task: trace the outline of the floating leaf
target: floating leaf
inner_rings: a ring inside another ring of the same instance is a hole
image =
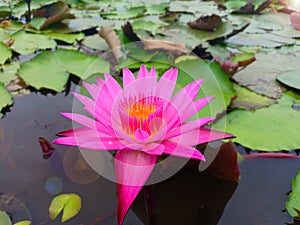
[[[226,110],[227,106],[230,104],[231,100],[236,94],[230,81],[228,77],[222,70],[218,63],[210,63],[199,59],[197,60],[190,60],[180,61],[179,63],[175,64],[179,69],[178,81],[176,82],[182,87],[196,79],[205,78],[200,91],[197,97],[202,97],[215,96],[215,99],[212,101],[199,112],[199,117],[203,117],[207,116],[216,117],[217,114],[222,112]]]
[[[234,84],[234,88],[237,93],[237,98],[235,98],[232,102],[230,106],[232,108],[241,108],[249,110],[254,110],[268,106],[276,103],[276,100],[256,93],[246,88],[236,84]]]
[[[46,21],[47,19],[43,17],[35,17],[37,18],[32,18],[29,24],[30,27],[36,29],[36,30],[40,30],[40,29]]]
[[[40,26],[36,28],[38,29],[43,29],[50,25],[54,23],[56,23],[68,18],[74,18],[74,15],[70,13],[70,9],[67,4],[62,1],[58,1],[51,4],[46,5],[34,11],[34,17],[39,17],[46,18],[46,20],[43,19],[43,24],[40,20],[39,23]]]
[[[279,76],[277,76],[277,80],[284,84],[288,86],[299,90],[300,88],[300,75],[299,70],[293,70],[289,71],[286,71],[279,74]]]
[[[13,80],[17,78],[16,75],[18,69],[20,65],[20,63],[18,62],[14,62],[10,64],[6,64],[2,66],[0,66],[0,83],[2,83],[6,86],[7,85]]]
[[[79,32],[91,29],[95,29],[100,26],[105,26],[117,28],[120,28],[124,23],[125,22],[121,21],[101,20],[93,18],[77,18],[75,19],[65,19],[62,23],[58,25],[49,27],[44,30],[46,31],[51,30],[52,32],[61,33],[70,33]]]
[[[210,1],[201,1],[193,0],[191,1],[171,1],[169,7],[169,11],[172,12],[185,12],[192,13],[196,15],[196,17],[214,14],[221,16],[227,13],[218,9],[218,5],[214,2]]]
[[[74,44],[78,41],[82,40],[85,36],[83,33],[72,34],[68,34],[58,33],[51,32],[51,33],[45,35],[51,37],[53,39],[57,40],[70,44]]]
[[[162,14],[166,12],[166,9],[168,5],[165,3],[163,2],[159,4],[152,4],[154,5],[147,6],[147,14],[151,15],[155,15]]]
[[[289,195],[289,199],[286,203],[286,208],[288,212],[291,216],[296,218],[300,218],[300,169],[295,179],[292,180],[292,191]]]
[[[238,66],[246,66],[255,61],[255,55],[252,53],[244,53],[242,54],[238,54],[234,56],[231,60],[233,63],[238,63]]]
[[[31,225],[31,221],[27,220],[23,220],[25,221],[21,221],[14,224],[15,225]]]
[[[23,15],[27,12],[28,8],[27,2],[25,1],[18,1],[18,2],[13,9],[13,16],[20,18]],[[56,0],[31,0],[30,3],[31,10],[35,11],[34,10],[46,5],[47,5],[51,4],[58,1]]]
[[[254,34],[240,33],[228,39],[226,42],[233,45],[250,46],[259,46],[267,48],[273,48],[282,46],[295,44],[295,40],[293,38],[285,37],[270,33],[262,33]]]
[[[0,65],[5,63],[5,61],[9,59],[10,57],[11,59],[12,53],[11,51],[4,43],[0,42]]]
[[[0,41],[2,42],[10,39],[10,35],[8,31],[6,29],[0,28]]]
[[[155,35],[159,29],[166,25],[165,23],[158,23],[150,21],[140,20],[134,20],[136,21],[132,22],[132,26],[134,30],[143,30],[148,31],[152,34]]]
[[[49,207],[49,215],[51,220],[53,220],[63,211],[62,219],[61,222],[64,222],[71,219],[78,214],[81,209],[81,199],[79,195],[71,193],[72,194],[62,194],[55,197],[52,201]]]
[[[5,212],[4,211],[0,211],[0,217],[1,225],[12,225],[9,215]]]
[[[37,89],[45,88],[54,90],[59,92],[64,90],[69,76],[69,74],[73,74],[81,78],[81,79],[85,79],[91,75],[95,73],[100,73],[109,72],[109,64],[99,57],[90,55],[86,55],[78,51],[62,49],[58,49],[57,51],[45,51],[35,57],[29,61],[22,64],[18,72],[20,76],[27,84],[36,88]]]
[[[15,34],[11,37],[14,39],[14,43],[11,48],[15,51],[21,54],[31,54],[35,52],[37,50],[47,49],[51,49],[56,47],[56,42],[51,38],[43,35],[37,34],[26,33],[25,31],[20,31]]]
[[[109,19],[127,19],[136,18],[142,16],[146,11],[146,7],[144,6],[136,6],[138,7],[133,7],[127,10],[128,11],[124,11],[118,12],[120,11],[102,12],[101,15],[103,17]]]
[[[236,138],[232,140],[248,148],[263,151],[271,151],[292,150],[300,148],[299,130],[300,124],[300,112],[293,108],[294,103],[300,100],[300,96],[292,92],[288,91],[283,94],[281,99],[279,99],[278,104],[271,105],[271,106],[253,111],[249,111],[241,109],[234,110],[227,114],[227,116],[215,123],[214,129],[218,129],[218,123],[222,124],[226,121],[226,131],[235,134]]]
[[[281,73],[287,71],[295,70],[300,71],[300,66],[298,57],[291,55],[273,54],[265,54],[259,53],[255,55],[256,61],[234,75],[233,78],[236,82],[256,92],[267,96],[276,99],[280,97],[282,92],[286,89],[276,81],[276,77]]]
[[[163,32],[160,32],[165,36],[155,36],[155,38],[168,41],[179,42],[179,43],[183,41],[183,39],[187,47],[191,48],[192,49],[196,46],[209,40],[212,40],[217,38],[220,37],[228,35],[233,32],[233,27],[230,25],[226,23],[222,23],[215,31],[203,31],[192,29],[185,25],[179,25],[175,24],[171,25],[170,26],[165,28]]]
[[[86,36],[82,42],[82,44],[92,49],[100,50],[105,51],[109,50],[110,49],[108,45],[104,39],[102,38],[97,34],[94,35]]]
[[[4,85],[0,83],[0,110],[1,112],[1,109],[7,106],[12,104],[13,103],[12,96],[7,90],[4,86]],[[2,115],[0,111],[0,113],[0,118]]]

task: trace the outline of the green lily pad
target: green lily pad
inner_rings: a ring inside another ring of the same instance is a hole
[[[248,89],[237,84],[234,84],[234,88],[237,93],[237,97],[233,100],[230,106],[232,108],[241,108],[249,110],[254,110],[268,106],[276,103],[276,100],[273,99],[256,93]]]
[[[218,63],[212,63],[197,59],[192,60],[185,60],[175,64],[175,66],[179,68],[178,80],[177,83],[182,87],[193,81],[197,79],[204,78],[204,81],[198,95],[199,98],[211,96],[215,96],[215,99],[213,100],[198,113],[198,116],[201,117],[209,116],[216,117],[220,113],[224,112],[230,103],[232,98],[236,96],[236,92],[233,88],[233,86],[228,77],[222,70]],[[186,57],[185,55],[181,57]]]
[[[171,1],[169,7],[169,11],[174,12],[183,12],[192,13],[196,15],[197,17],[202,16],[216,14],[220,16],[221,16],[227,13],[218,9],[218,5],[214,2],[210,1],[201,1],[193,0],[191,1]]]
[[[5,5],[1,6],[0,4],[0,17],[4,17],[3,18],[10,16],[11,12],[11,8],[8,6],[3,6]]]
[[[12,225],[9,215],[5,212],[4,211],[0,211],[0,217],[1,225]]]
[[[70,33],[79,32],[90,29],[99,27],[100,26],[105,26],[119,28],[125,23],[121,21],[101,20],[93,18],[77,18],[75,19],[65,19],[61,24],[54,26],[49,27],[44,30],[46,31],[50,31],[58,33]]]
[[[147,14],[152,15],[157,15],[165,13],[168,5],[165,3],[161,3],[159,4],[155,4],[148,6],[147,7]]]
[[[243,0],[230,0],[232,1],[228,1],[223,4],[227,7],[225,8],[230,9],[228,10],[233,11],[237,10],[241,8],[247,4],[247,1]]]
[[[15,34],[11,37],[14,39],[14,43],[12,47],[10,48],[20,54],[24,54],[24,55],[33,53],[37,50],[51,49],[56,47],[56,42],[51,38],[43,35],[37,34],[26,33],[25,31],[20,31]]]
[[[292,191],[289,195],[289,199],[286,203],[286,208],[288,212],[291,216],[296,218],[300,218],[300,169],[295,179],[292,180]]]
[[[286,45],[290,45],[295,44],[295,40],[293,38],[287,37],[283,37],[275,34],[269,33],[261,33],[253,34],[241,33],[232,37],[227,40],[227,43],[234,45],[247,46],[259,46],[267,48],[273,48],[280,47]]]
[[[32,18],[32,19],[29,24],[30,26],[31,27],[37,30],[41,30],[40,29],[47,20],[45,17],[35,17],[37,18]]]
[[[12,104],[13,103],[12,96],[7,90],[1,82],[0,85],[0,97],[1,95],[0,102],[0,112],[1,110],[1,109],[7,106]],[[1,111],[0,113],[0,117],[2,117]]]
[[[192,49],[196,46],[202,43],[202,44],[209,40],[211,40],[215,39],[219,37],[225,36],[229,34],[233,31],[233,27],[229,24],[227,23],[223,23],[214,31],[203,31],[192,29],[185,25],[179,25],[175,24],[171,25],[170,26],[165,28],[163,32],[160,32],[164,35],[163,36],[159,35],[161,36],[156,35],[155,38],[162,40],[171,41],[180,43],[184,42],[188,48]]]
[[[140,20],[136,20],[131,24],[134,30],[143,30],[148,31],[152,34],[155,35],[159,29],[166,25],[165,23],[158,23],[150,21],[146,21],[141,19]]]
[[[78,214],[81,209],[81,199],[79,195],[71,193],[72,194],[62,194],[55,197],[52,201],[49,207],[49,215],[51,220],[53,220],[63,211],[61,222],[64,222],[71,219]]]
[[[14,62],[10,64],[7,64],[0,66],[0,83],[2,83],[6,86],[7,85],[13,80],[17,78],[16,75],[18,69],[20,65],[20,63],[18,62]]]
[[[85,36],[83,33],[66,34],[61,33],[56,33],[52,32],[48,34],[45,35],[51,37],[53,39],[57,40],[70,44],[74,44],[78,41],[82,40]]]
[[[288,91],[283,93],[282,97],[277,103],[266,108],[259,109],[254,111],[250,111],[239,109],[234,110],[227,114],[226,119],[225,117],[216,122],[214,128],[217,129],[219,123],[222,124],[226,121],[226,131],[235,134],[236,138],[233,141],[251,149],[266,151],[271,151],[292,150],[300,148],[299,130],[300,124],[300,112],[295,105],[300,99],[300,96],[292,92]]]
[[[136,18],[142,16],[146,11],[146,7],[144,6],[137,6],[135,7],[129,8],[128,10],[124,11],[119,11],[103,12],[102,11],[101,16],[107,19],[114,19],[123,20],[127,19]]]
[[[98,35],[100,34],[96,34],[94,35],[86,36],[82,42],[82,44],[92,49],[100,50],[105,51],[109,50],[110,49],[107,43],[103,38]]]
[[[27,220],[23,221],[21,221],[14,224],[15,225],[31,225],[31,221]]]
[[[11,59],[12,53],[11,51],[4,43],[0,42],[0,65],[5,63],[5,61],[9,59],[10,57]]]
[[[300,75],[299,70],[293,70],[289,71],[286,71],[279,74],[279,76],[277,76],[277,80],[284,84],[288,86],[299,90],[300,88]]]
[[[97,57],[98,56],[87,55],[75,50],[58,49],[57,51],[45,51],[35,57],[29,61],[22,64],[18,72],[19,76],[29,85],[37,89],[45,88],[50,89],[57,91],[63,91],[68,80],[69,74],[73,74],[77,76],[82,79],[85,79],[91,75],[95,73],[100,73],[109,72],[109,64],[101,58]]]
[[[10,39],[10,35],[8,31],[6,29],[0,28],[0,41],[2,42],[6,40],[9,40]]]
[[[17,3],[13,8],[13,13],[12,13],[14,16],[19,18],[27,12],[28,8],[27,3],[24,1],[18,1],[18,5]],[[45,5],[48,5],[57,2],[57,0],[31,0],[30,7],[31,5],[31,10],[34,10],[39,8]]]

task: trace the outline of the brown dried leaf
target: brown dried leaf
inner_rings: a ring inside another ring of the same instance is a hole
[[[121,46],[120,40],[118,36],[115,31],[111,28],[104,26],[102,26],[99,32],[100,37],[101,37],[106,41],[108,45],[111,49],[116,60],[118,60],[122,55],[121,49],[120,48],[120,44]]]
[[[146,39],[142,41],[144,45],[144,49],[147,50],[154,50],[161,49],[178,54],[184,53],[188,53],[188,51],[185,47],[185,44],[181,43],[166,41],[156,40]]]
[[[198,20],[192,21],[191,21],[187,23],[191,28],[196,29],[208,31],[213,31],[219,27],[222,23],[222,21],[221,17],[215,14],[211,14],[213,15],[206,16],[202,16],[197,19]]]

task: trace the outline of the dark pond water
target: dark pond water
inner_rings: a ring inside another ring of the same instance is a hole
[[[45,96],[33,93],[25,96],[16,96],[14,105],[11,110],[0,122],[0,210],[7,210],[15,222],[31,218],[33,225],[56,224],[61,224],[58,217],[55,221],[49,221],[48,210],[49,204],[55,195],[61,193],[78,193],[83,199],[83,208],[78,215],[64,224],[69,225],[115,225],[115,211],[117,204],[115,184],[99,176],[85,164],[77,150],[62,146],[55,146],[56,150],[50,158],[44,160],[42,151],[38,141],[40,136],[52,141],[55,137],[55,133],[70,128],[71,122],[58,114],[62,111],[71,111],[72,105],[72,95],[65,96],[61,94],[54,96]],[[294,159],[247,159],[240,164],[241,179],[238,184],[220,179],[204,172],[200,173],[192,170],[184,170],[167,180],[153,186],[153,208],[157,225],[273,225],[296,224],[283,210],[288,196],[285,194],[291,190],[291,182],[300,168],[300,160]],[[144,199],[145,193],[143,189],[125,220],[125,225],[138,225],[147,224]]]

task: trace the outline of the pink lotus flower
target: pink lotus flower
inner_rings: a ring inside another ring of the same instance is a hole
[[[192,146],[234,136],[230,134],[211,130],[203,127],[214,119],[209,117],[189,121],[189,119],[208,103],[214,97],[208,97],[195,100],[202,83],[203,79],[197,80],[187,85],[173,96],[177,78],[177,69],[172,68],[165,72],[158,81],[154,67],[150,72],[142,65],[136,78],[128,68],[123,68],[123,89],[110,74],[105,74],[105,80],[98,78],[96,84],[83,83],[89,92],[93,99],[74,93],[75,97],[85,105],[85,110],[96,119],[92,119],[83,115],[71,113],[61,113],[66,117],[83,125],[82,127],[64,131],[57,135],[63,136],[53,141],[57,144],[61,144],[96,150],[116,150],[114,163],[117,183],[118,198],[117,221],[121,225],[129,208],[150,175],[160,155],[165,154],[201,160],[205,160],[203,155]]]

